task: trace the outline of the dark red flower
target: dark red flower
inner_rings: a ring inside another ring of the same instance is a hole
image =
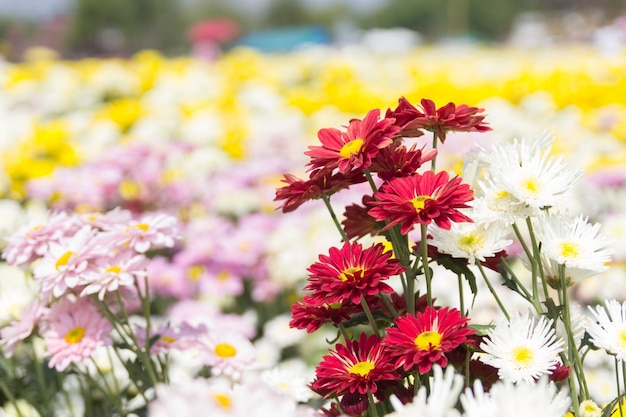
[[[409,176],[415,174],[420,167],[425,163],[433,159],[437,154],[437,150],[433,148],[423,153],[423,149],[417,149],[415,144],[409,149],[397,141],[388,147],[381,150],[373,161],[369,171],[377,173],[378,177],[389,182],[392,178]]]
[[[329,248],[329,256],[319,254],[319,261],[311,265],[308,269],[309,273],[308,283],[303,289],[311,291],[310,303],[314,305],[330,304],[349,300],[358,305],[362,297],[376,295],[380,293],[391,293],[395,291],[383,281],[394,275],[401,273],[404,269],[399,265],[399,260],[391,258],[392,252],[386,251],[384,246],[379,243],[363,251],[362,245],[358,243],[345,242],[341,249],[335,248]]]
[[[376,393],[378,389],[378,384],[398,380],[402,378],[396,371],[393,362],[385,350],[379,337],[374,335],[368,337],[365,333],[361,333],[359,340],[348,340],[345,345],[337,343],[335,350],[331,350],[329,355],[324,356],[321,362],[316,368],[316,378],[311,385],[312,390],[323,393],[324,398],[349,394],[359,394]]]
[[[369,167],[373,158],[377,155],[380,149],[390,145],[400,129],[394,124],[394,120],[385,118],[379,121],[380,111],[377,109],[369,111],[363,120],[352,119],[344,132],[334,128],[321,129],[318,133],[318,137],[323,146],[310,146],[305,155],[310,156],[311,160],[309,164],[313,169],[320,168],[326,168],[331,169],[338,168],[340,172],[344,174],[356,168],[364,169]]]
[[[423,374],[429,372],[433,363],[445,368],[448,360],[445,354],[452,351],[467,340],[467,338],[475,331],[467,327],[468,318],[464,316],[456,309],[426,307],[423,313],[409,314],[395,319],[395,327],[389,328],[383,343],[395,360],[395,367],[403,367],[405,371],[416,370]]]
[[[463,184],[460,177],[449,178],[447,172],[443,171],[436,174],[431,171],[426,171],[423,175],[417,174],[407,177],[396,178],[382,185],[378,192],[374,194],[375,201],[371,203],[374,207],[368,213],[378,221],[388,221],[387,225],[381,230],[386,230],[397,224],[401,224],[401,234],[407,234],[417,223],[427,225],[433,221],[443,229],[449,230],[452,222],[473,221],[457,209],[470,207],[465,203],[473,200],[473,192],[467,184]]]
[[[368,396],[364,394],[346,394],[341,398],[340,402],[340,406],[342,410],[347,416],[354,417],[360,417],[367,411],[369,407],[369,403]]]
[[[362,198],[363,205],[354,204],[346,206],[342,223],[343,227],[348,239],[359,238],[363,237],[367,235],[375,236],[382,227],[368,212],[373,207],[370,202],[374,201],[373,196],[365,195]]]
[[[464,104],[457,106],[451,102],[442,107],[438,108],[432,100],[424,99],[421,100],[421,110],[412,105],[405,97],[400,98],[398,107],[394,111],[388,110],[386,113],[386,117],[395,119],[397,125],[402,128],[401,134],[405,136],[415,136],[415,132],[419,131],[422,129],[434,132],[441,142],[444,143],[448,131],[463,132],[475,131],[476,132],[482,132],[492,130],[484,121],[485,115],[481,114],[485,109],[474,107],[470,107]]]
[[[285,174],[282,182],[286,183],[287,185],[277,189],[274,201],[286,200],[279,208],[285,213],[287,213],[295,210],[305,202],[325,196],[329,196],[342,189],[345,189],[354,184],[365,182],[366,179],[363,173],[354,171],[346,175],[339,173],[333,173],[333,169],[319,169],[311,172],[309,180],[302,180],[290,174]]]
[[[556,367],[552,372],[549,377],[550,380],[556,383],[560,382],[568,378],[571,371],[571,370],[570,366],[566,366],[559,362]]]
[[[323,325],[329,323],[338,324],[350,320],[352,314],[357,313],[362,311],[360,305],[356,305],[347,299],[342,303],[314,305],[309,302],[310,297],[306,296],[300,301],[292,305],[291,309],[292,313],[292,319],[289,324],[291,328],[306,329],[309,334],[317,330]]]

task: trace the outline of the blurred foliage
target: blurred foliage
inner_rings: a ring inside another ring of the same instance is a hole
[[[132,52],[142,49],[158,49],[168,52],[176,52],[184,42],[185,28],[181,6],[177,0],[75,0],[74,17],[68,40],[71,47],[78,52],[107,54],[111,53],[115,54]]]

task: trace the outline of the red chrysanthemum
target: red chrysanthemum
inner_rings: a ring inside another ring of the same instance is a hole
[[[363,173],[354,171],[345,175],[337,172],[333,173],[333,169],[319,169],[311,172],[309,180],[302,180],[290,174],[285,174],[282,182],[286,183],[287,185],[277,189],[274,201],[286,200],[279,208],[285,213],[291,212],[295,210],[305,202],[325,196],[329,196],[338,191],[349,187],[354,184],[365,182],[366,179]]]
[[[369,235],[375,236],[382,227],[373,217],[368,214],[368,211],[373,207],[370,203],[374,200],[373,196],[367,195],[362,196],[362,205],[354,204],[346,206],[342,223],[345,232],[348,239],[359,238]]]
[[[461,315],[457,309],[427,307],[424,312],[413,315],[409,314],[395,319],[395,327],[387,329],[387,335],[383,342],[394,359],[396,367],[403,367],[405,371],[418,370],[421,375],[429,372],[433,364],[437,364],[444,368],[447,364],[448,360],[445,354],[452,351],[467,340],[468,336],[472,335],[474,331],[467,327],[468,318]]]
[[[433,159],[437,154],[437,149],[432,149],[425,151],[423,149],[417,149],[415,143],[409,150],[399,142],[395,142],[387,148],[382,149],[373,161],[369,171],[377,173],[378,177],[385,181],[389,181],[394,178],[409,176],[415,174],[420,167],[425,163]]]
[[[474,107],[470,107],[464,104],[457,106],[451,102],[442,107],[438,108],[432,100],[424,99],[421,100],[421,110],[412,105],[406,98],[401,97],[397,109],[386,111],[386,117],[395,119],[397,125],[401,127],[403,136],[414,136],[422,129],[434,132],[442,143],[445,142],[447,131],[466,132],[470,131],[481,132],[493,130],[484,122],[485,115],[481,114],[485,109]]]
[[[365,333],[361,333],[359,340],[347,340],[345,346],[337,343],[335,350],[331,350],[329,355],[324,356],[321,362],[316,368],[316,378],[311,385],[312,390],[321,393],[326,398],[348,394],[359,394],[376,393],[379,384],[383,384],[401,379],[401,375],[396,372],[396,368],[383,346],[379,337],[374,335],[368,337]]]
[[[310,296],[305,296],[302,300],[297,302],[291,306],[292,315],[292,319],[289,324],[291,328],[306,329],[308,333],[312,333],[319,329],[322,325],[329,323],[338,324],[350,320],[351,315],[362,311],[360,305],[356,305],[347,299],[342,303],[338,303],[314,305],[309,302]]]
[[[305,290],[311,290],[310,303],[314,305],[329,304],[349,300],[358,305],[362,297],[375,295],[381,293],[391,293],[395,291],[382,281],[405,270],[399,265],[400,261],[392,258],[392,251],[385,252],[384,246],[379,243],[363,251],[362,245],[358,243],[345,242],[342,248],[330,248],[328,256],[319,254],[319,261],[311,265],[308,269],[310,275]]]
[[[380,149],[390,145],[400,129],[394,124],[394,120],[385,118],[379,120],[380,110],[370,110],[363,120],[352,119],[344,132],[334,128],[321,129],[318,133],[318,137],[323,146],[309,146],[309,150],[304,154],[311,157],[310,166],[314,169],[321,167],[331,169],[338,168],[341,173],[346,173],[356,168],[364,169],[369,167],[373,158],[377,155]]]
[[[381,230],[386,230],[397,224],[401,224],[401,234],[407,234],[416,223],[428,225],[433,221],[443,229],[449,230],[452,222],[473,221],[457,209],[470,207],[465,203],[473,200],[473,192],[467,184],[463,184],[460,177],[449,178],[447,172],[443,171],[436,174],[431,171],[426,171],[423,175],[417,174],[407,177],[396,178],[384,184],[374,196],[377,201],[371,203],[374,207],[368,213],[378,221],[388,221],[387,225]]]

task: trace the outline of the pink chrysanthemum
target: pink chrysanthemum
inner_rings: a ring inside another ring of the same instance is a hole
[[[51,243],[48,251],[33,272],[33,276],[40,284],[44,298],[55,297],[60,297],[68,291],[80,285],[81,276],[89,272],[93,267],[91,261],[94,255],[94,241],[97,231],[85,225],[73,237],[64,239],[56,243]]]
[[[316,368],[316,378],[311,386],[313,390],[321,394],[326,398],[348,394],[359,394],[374,393],[378,391],[379,385],[402,379],[402,376],[397,373],[393,361],[387,353],[378,336],[374,335],[367,337],[365,333],[361,333],[359,340],[347,340],[346,345],[336,344],[335,350],[331,350],[329,355],[324,356],[321,362]]]
[[[174,349],[181,351],[200,348],[201,344],[200,339],[209,332],[207,327],[203,325],[194,326],[186,322],[180,322],[172,325],[164,324],[159,326],[151,331],[151,339],[158,335],[159,336],[156,340],[152,340],[153,344],[150,348],[150,353],[156,355],[169,352]],[[139,345],[145,348],[146,332],[145,328],[137,327],[136,336]]]
[[[102,256],[95,258],[94,262],[95,266],[90,272],[82,275],[79,283],[84,286],[81,295],[90,294],[97,294],[99,299],[102,301],[107,293],[114,292],[122,287],[129,287],[134,285],[136,279],[147,275],[146,268],[149,262],[148,258],[142,255],[138,255],[133,251],[127,250],[118,253],[112,257],[106,256]]]
[[[254,365],[256,361],[256,351],[249,339],[239,333],[210,331],[204,340],[203,355],[203,363],[211,367],[211,371],[213,375],[225,375],[234,379],[239,379],[243,372],[251,369]]]
[[[115,225],[113,230],[103,233],[102,240],[102,245],[115,246],[119,245],[134,249],[137,253],[144,253],[151,249],[172,248],[181,237],[178,220],[176,217],[162,213],[150,213],[136,220],[132,220],[124,224],[119,224]]]
[[[19,320],[14,321],[0,330],[0,344],[5,357],[11,357],[16,348],[20,343],[31,335],[43,317],[47,314],[48,310],[39,300],[34,300],[21,314]]]
[[[425,312],[399,317],[395,320],[395,327],[389,328],[386,337],[383,342],[395,362],[395,367],[403,367],[406,371],[416,369],[422,374],[429,372],[433,364],[437,364],[442,367],[447,366],[448,360],[445,354],[452,351],[467,340],[469,336],[475,332],[467,327],[468,318],[461,315],[459,311],[455,309],[426,307]]]
[[[310,146],[305,155],[310,156],[312,161],[308,164],[314,169],[319,168],[337,169],[344,174],[356,168],[364,169],[369,167],[373,158],[377,155],[380,149],[390,145],[400,129],[394,125],[394,120],[385,118],[379,121],[380,111],[376,109],[370,111],[362,121],[357,119],[351,120],[345,132],[332,128],[322,129],[317,133],[322,146]]]
[[[449,178],[447,172],[443,171],[436,174],[431,171],[426,171],[423,175],[417,174],[407,177],[396,178],[382,185],[379,191],[374,194],[376,201],[370,203],[374,206],[368,213],[378,221],[389,221],[383,230],[387,230],[397,224],[401,224],[401,234],[407,234],[417,223],[427,225],[434,221],[440,228],[447,230],[451,227],[451,222],[473,221],[457,209],[470,207],[466,204],[473,199],[473,193],[468,184],[463,184],[460,177]]]
[[[404,270],[399,264],[399,260],[391,258],[391,251],[385,252],[384,246],[380,243],[364,250],[361,244],[357,243],[346,242],[341,249],[330,247],[329,256],[319,255],[319,261],[311,265],[308,269],[310,273],[308,285],[303,289],[311,291],[310,304],[317,305],[335,303],[340,303],[344,300],[349,300],[355,304],[359,304],[363,296],[375,295],[381,293],[392,293],[393,289],[382,281],[392,276],[400,273]]]
[[[111,341],[109,335],[112,327],[108,320],[101,315],[97,308],[87,299],[82,298],[78,299],[68,296],[57,302],[51,307],[49,316],[47,329],[43,336],[45,341],[46,349],[46,355],[50,356],[49,367],[62,371],[72,363],[87,363],[98,347],[110,345]]]

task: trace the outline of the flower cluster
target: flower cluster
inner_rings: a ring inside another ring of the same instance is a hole
[[[609,315],[600,307],[593,312],[599,324],[573,321],[576,310],[568,289],[583,279],[606,270],[612,251],[597,225],[582,216],[572,217],[565,204],[582,173],[550,153],[554,137],[544,133],[528,141],[524,139],[477,149],[466,162],[464,177],[435,170],[439,143],[443,144],[449,132],[484,132],[490,129],[480,108],[450,103],[440,108],[425,98],[418,108],[402,97],[396,109],[388,109],[383,117],[378,110],[369,111],[363,120],[353,119],[343,129],[322,129],[318,135],[322,146],[310,146],[305,155],[310,157],[308,181],[286,173],[283,187],[277,189],[275,201],[285,201],[279,208],[288,214],[310,200],[322,199],[343,241],[310,266],[302,300],[293,304],[291,326],[311,333],[327,327],[335,328],[340,342],[320,361],[310,388],[330,402],[324,415],[370,416],[409,415],[411,409],[443,416],[499,415],[514,396],[518,405],[514,415],[525,415],[541,408],[541,415],[561,416],[569,410],[580,416],[593,404],[586,378],[583,358],[592,349],[600,347],[621,360],[623,351],[617,335],[623,329],[624,307],[608,304]],[[475,298],[487,290],[500,314],[497,320],[485,324],[473,321],[464,296],[467,286]],[[346,204],[341,222],[334,210],[339,193],[349,189],[363,191],[358,201]],[[502,301],[502,289],[492,285],[498,280],[526,302],[526,313]],[[439,299],[450,302],[450,283],[444,284],[449,272],[457,276],[459,309],[441,303]],[[407,140],[420,140],[426,130],[433,133],[433,145],[406,144]],[[447,293],[440,297],[434,287],[444,285]],[[518,265],[527,267],[528,275],[521,278]],[[465,379],[466,391],[461,394],[459,379]],[[568,384],[569,396],[558,386]],[[360,185],[367,181],[370,191]]]

